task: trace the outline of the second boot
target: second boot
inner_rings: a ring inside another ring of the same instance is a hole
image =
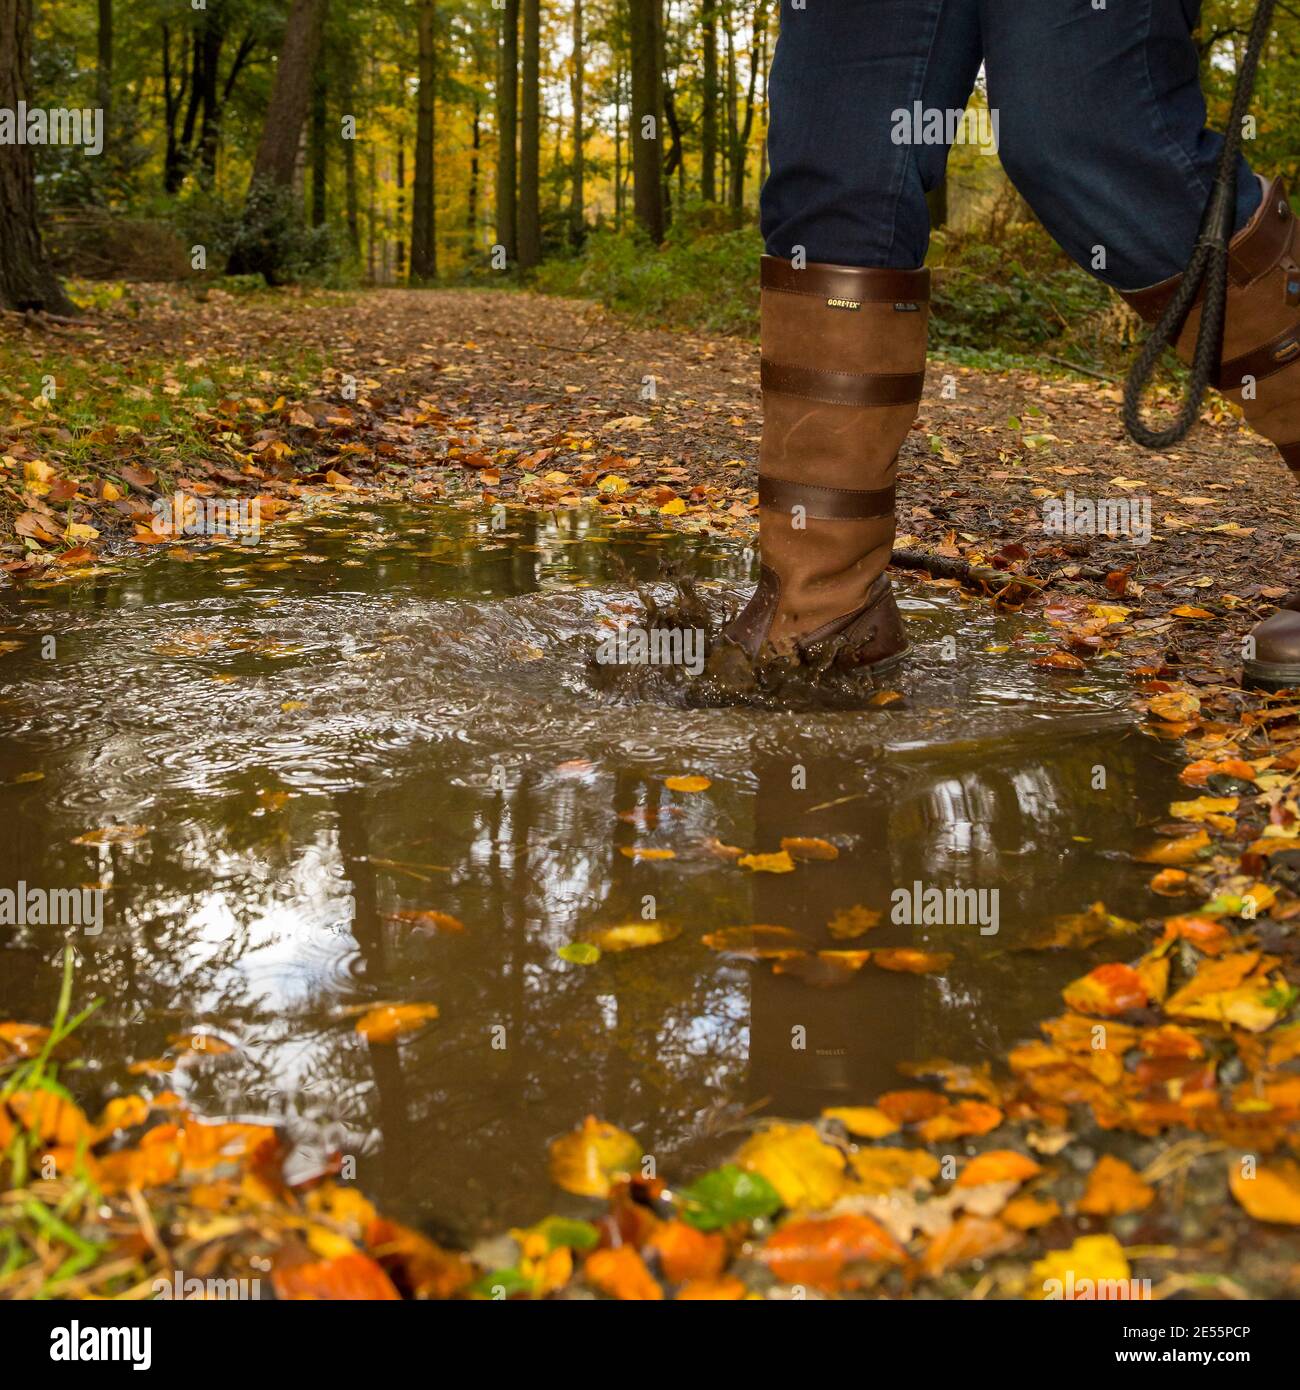
[[[724,629],[718,656],[742,654],[750,664],[777,657],[812,664],[830,658],[842,666],[884,669],[902,658],[908,646],[886,572],[895,536],[896,456],[915,419],[924,383],[930,283],[930,271],[875,269],[812,263],[803,266],[769,255],[762,260],[762,380],[764,419],[759,468],[760,579],[748,606]]]
[[[1213,384],[1241,407],[1250,425],[1278,446],[1282,458],[1300,479],[1300,232],[1282,180],[1264,181],[1263,200],[1248,225],[1236,235],[1229,246],[1229,279],[1220,370]],[[1267,689],[1300,687],[1300,592],[1285,598],[1276,613],[1256,625],[1248,637],[1242,675],[1245,683]],[[1177,290],[1182,277],[1176,277],[1122,297],[1149,323],[1157,321]],[[1175,345],[1182,361],[1190,363],[1200,322],[1201,303],[1194,305]]]

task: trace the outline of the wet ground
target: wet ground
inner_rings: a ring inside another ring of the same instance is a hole
[[[155,1078],[210,1114],[283,1119],[308,1170],[331,1148],[358,1155],[358,1180],[394,1216],[463,1242],[565,1206],[541,1178],[547,1141],[591,1112],[635,1132],[664,1172],[683,1173],[723,1156],[752,1115],[805,1115],[897,1085],[897,1063],[937,1055],[994,1062],[1057,1006],[1057,990],[1098,958],[1023,949],[1050,918],[1099,901],[1131,918],[1162,911],[1128,854],[1177,791],[1159,746],[1137,734],[1119,668],[1052,676],[1029,663],[1047,628],[1041,617],[1002,615],[945,587],[903,580],[899,593],[915,651],[858,709],[701,707],[683,673],[642,668],[613,678],[592,659],[612,620],[637,617],[637,587],[667,602],[669,570],[694,577],[714,622],[746,591],[754,558],[736,547],[642,528],[603,529],[588,511],[540,514],[339,505],[267,529],[255,546],[233,542],[170,550],[0,592],[1,655],[0,886],[105,887],[103,932],[0,925],[0,1017],[43,1021],[52,1010],[64,940],[77,945],[79,994],[107,1000],[83,1033],[84,1055],[105,1095],[141,1084],[127,1064],[167,1053],[169,1035],[207,1027],[234,1047],[195,1055]],[[911,946],[954,955],[940,974],[913,975],[866,968],[831,989],[709,950],[705,933],[754,923],[789,926],[818,948]],[[892,893],[914,885],[999,891],[997,929],[890,922]],[[672,942],[574,965],[558,950],[597,928],[651,917],[681,926]],[[398,1045],[367,1044],[353,1028],[359,1010],[378,1001],[433,1001],[440,1019]],[[777,875],[742,869],[714,843],[764,853],[796,835],[833,843],[840,857]],[[827,922],[853,905],[884,911],[884,923],[856,941],[833,940]],[[408,914],[430,908],[458,918],[464,932],[414,928]],[[147,827],[113,844],[72,843],[111,826]],[[709,778],[705,791],[670,791],[666,777]],[[633,858],[633,848],[673,850],[673,858]]]

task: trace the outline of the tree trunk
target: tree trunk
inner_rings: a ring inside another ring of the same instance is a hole
[[[283,188],[291,187],[303,124],[309,107],[314,73],[328,0],[292,0],[263,130],[253,165],[253,181],[264,180]]]
[[[584,179],[585,172],[583,119],[585,67],[584,63],[583,6],[582,0],[573,0],[573,49],[572,101],[574,113],[573,122],[573,167],[570,212],[570,239],[575,248],[580,247],[585,236],[585,202]]]
[[[480,155],[482,144],[482,112],[480,99],[476,93],[473,103],[470,179],[468,193],[466,225],[469,233],[471,251],[475,243],[477,232],[480,170]]]
[[[313,85],[310,136],[311,176],[311,225],[317,228],[323,226],[326,220],[327,167],[327,145],[326,128],[328,116],[326,84],[323,73],[319,72]]]
[[[521,99],[518,224],[518,262],[521,269],[531,269],[541,262],[540,226],[540,0],[522,0],[523,23],[521,75]]]
[[[504,247],[507,261],[515,262],[518,254],[518,220],[516,199],[518,118],[519,0],[503,0],[496,99],[498,144],[496,175],[496,231],[498,243]]]
[[[751,42],[750,65],[743,123],[737,124],[733,114],[732,122],[733,140],[730,201],[734,219],[738,225],[743,218],[745,183],[748,147],[752,132],[756,105],[756,87],[759,64],[758,53],[766,27],[766,13],[764,0],[755,0]],[[734,71],[734,41],[729,33],[732,66]],[[735,85],[733,77],[733,113],[735,98]]]
[[[260,143],[257,150],[240,232],[228,261],[227,270],[230,274],[262,273],[270,283],[278,283],[286,257],[285,200],[292,193],[307,113],[311,104],[314,80],[328,0],[292,0]]]
[[[47,258],[41,239],[35,187],[35,168],[31,145],[0,144],[0,306],[69,315],[75,312]],[[16,113],[20,102],[28,102],[31,96],[30,73],[31,0],[0,0],[0,108]]]
[[[660,0],[629,0],[631,80],[632,89],[629,128],[633,173],[633,208],[637,222],[656,245],[662,241],[664,232],[663,163],[661,142],[662,112],[662,83],[659,68],[659,20]]]
[[[614,121],[614,216],[615,230],[620,232],[623,222],[623,187],[622,130],[621,119],[623,92],[623,74],[622,57],[620,52],[617,62],[615,78]]]
[[[435,91],[435,0],[420,0],[418,19],[419,84],[410,261],[410,280],[413,284],[431,282],[437,274],[435,231],[434,181]]]
[[[345,138],[343,142],[344,158],[346,220],[349,240],[354,254],[360,255],[360,247],[357,168],[355,138]],[[343,115],[354,117],[355,78],[356,70],[355,58],[349,46],[343,57],[343,86],[342,97]]]
[[[718,64],[716,0],[703,0],[701,19],[703,27],[703,84],[701,120],[702,136],[701,197],[708,202],[716,202],[718,191],[717,175],[718,153]]]
[[[104,129],[108,129],[112,103],[113,33],[113,0],[98,0],[97,61],[96,82],[97,102],[103,113]]]

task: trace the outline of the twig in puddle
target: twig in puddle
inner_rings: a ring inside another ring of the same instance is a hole
[[[936,578],[955,579],[963,583],[974,583],[996,586],[1000,589],[1016,586],[1039,591],[1044,587],[1043,582],[1022,574],[974,564],[959,557],[949,557],[912,549],[894,550],[890,563],[901,569],[924,570]]]

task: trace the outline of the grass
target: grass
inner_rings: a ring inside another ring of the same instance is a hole
[[[58,1183],[45,1182],[46,1174],[31,1169],[32,1132],[18,1123],[0,1157],[0,1174],[4,1174],[4,1190],[0,1192],[0,1297],[37,1263],[42,1267],[35,1297],[57,1297],[61,1287],[99,1262],[106,1251],[105,1244],[86,1238],[76,1227],[82,1215],[96,1205],[99,1195],[84,1162],[84,1139],[79,1143],[73,1172]],[[53,1105],[76,1106],[72,1097],[60,1081],[55,1052],[101,1004],[98,999],[74,1015],[71,1011],[74,957],[70,947],[65,950],[63,976],[54,1021],[37,1055],[14,1063],[0,1086],[0,1109],[15,1094],[48,1098]],[[39,1180],[40,1192],[32,1185]]]

